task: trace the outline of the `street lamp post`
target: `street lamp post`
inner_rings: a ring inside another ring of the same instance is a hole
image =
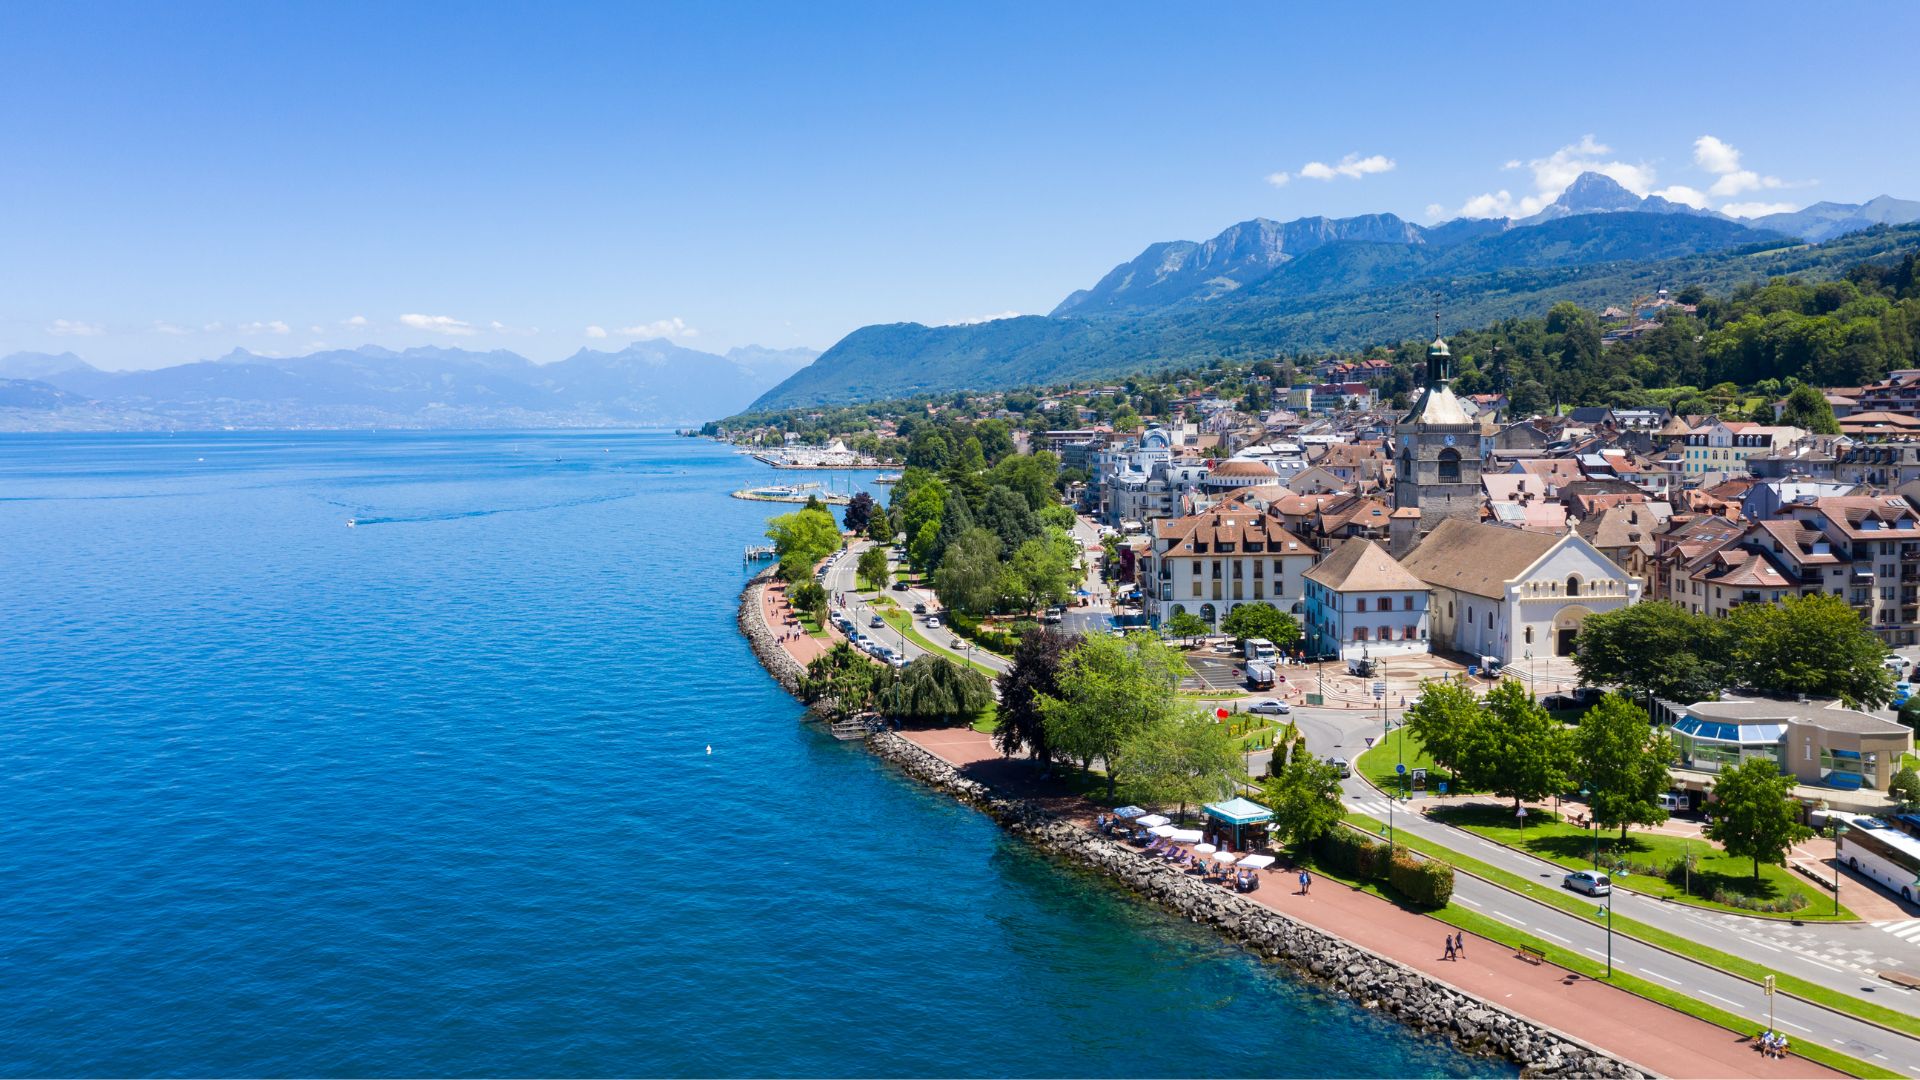
[[[1533,654],[1530,648],[1525,650],[1524,657],[1528,663],[1529,687],[1530,697],[1537,699],[1537,679],[1533,659]]]
[[[1839,896],[1841,880],[1841,861],[1839,847],[1841,836],[1848,826],[1845,822],[1834,818],[1834,843],[1835,847],[1834,864],[1834,913],[1837,917],[1839,910]]]
[[[1594,814],[1591,798],[1592,792],[1588,786],[1583,785],[1580,793],[1583,799],[1587,801],[1589,822],[1593,835],[1593,853],[1592,857],[1593,865],[1597,869],[1598,865],[1597,846],[1598,842],[1597,821]]]
[[[1606,962],[1606,977],[1610,979],[1613,973],[1611,956],[1613,931],[1611,918],[1612,910],[1612,889],[1610,881],[1605,909],[1607,933]]]

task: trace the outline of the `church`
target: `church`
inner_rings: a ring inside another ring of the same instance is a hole
[[[1483,498],[1479,428],[1451,389],[1452,360],[1447,343],[1437,335],[1427,351],[1426,382],[1409,411],[1395,425],[1392,438],[1395,467],[1393,494],[1394,511],[1390,526],[1391,553],[1402,559],[1423,539],[1448,519],[1478,521]]]

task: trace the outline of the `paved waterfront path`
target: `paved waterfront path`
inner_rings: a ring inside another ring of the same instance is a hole
[[[1288,916],[1400,962],[1662,1075],[1788,1077],[1840,1075],[1795,1056],[1784,1061],[1764,1058],[1740,1035],[1551,964],[1531,965],[1497,944],[1469,937],[1466,960],[1446,961],[1441,940],[1453,927],[1330,880],[1318,880],[1310,897],[1296,896],[1292,871],[1268,871],[1261,889],[1245,896]],[[1029,765],[1000,756],[988,735],[965,728],[902,731],[908,739],[1007,795],[1031,797],[1041,792]],[[1050,808],[1089,820],[1095,807],[1055,793]]]
[[[766,624],[776,635],[797,634],[780,642],[782,648],[803,666],[827,651],[832,642],[812,638],[794,622],[786,603],[785,583],[772,579],[761,592],[762,616]]]

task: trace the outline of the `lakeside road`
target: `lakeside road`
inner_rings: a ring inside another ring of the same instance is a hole
[[[1241,895],[1279,913],[1387,957],[1663,1076],[1807,1077],[1840,1075],[1797,1056],[1781,1061],[1762,1057],[1742,1036],[1611,986],[1548,964],[1532,965],[1499,945],[1469,937],[1466,960],[1445,960],[1440,942],[1451,926],[1333,881],[1319,878],[1309,896],[1298,896],[1290,871],[1266,871],[1262,889]],[[904,730],[901,735],[963,771],[968,778],[1026,797],[1033,795],[1027,764],[1002,757],[986,735],[964,728]],[[1074,805],[1055,798],[1049,808],[1072,815]],[[1081,805],[1079,818],[1086,822],[1091,809]]]

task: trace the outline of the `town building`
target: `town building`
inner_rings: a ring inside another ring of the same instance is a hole
[[[1452,359],[1446,341],[1437,337],[1428,348],[1426,384],[1410,409],[1395,426],[1393,434],[1394,466],[1393,507],[1416,509],[1421,513],[1395,519],[1402,526],[1392,537],[1393,552],[1399,557],[1443,523],[1452,520],[1477,521],[1481,507],[1479,425],[1468,416],[1451,389]]]
[[[1769,760],[1803,785],[1846,791],[1885,791],[1903,756],[1913,750],[1912,730],[1896,721],[1848,707],[1836,701],[1807,702],[1764,699],[1706,701],[1687,706],[1671,729],[1676,750],[1676,778],[1692,790],[1705,790],[1720,773],[1754,759]]]
[[[1641,599],[1641,583],[1576,533],[1546,534],[1449,518],[1416,547],[1400,564],[1432,589],[1430,629],[1435,646],[1506,664],[1531,656],[1571,656],[1577,634],[1586,617],[1623,608]]]
[[[1714,473],[1745,473],[1748,458],[1775,455],[1807,434],[1801,429],[1789,426],[1774,426],[1714,420],[1694,429],[1685,437],[1684,472],[1689,479],[1697,480]]]
[[[1425,583],[1402,568],[1382,546],[1372,540],[1346,539],[1306,574],[1306,614],[1304,630],[1309,654],[1336,654],[1344,658],[1377,658],[1399,654],[1428,652],[1428,614],[1430,593]]]
[[[1154,522],[1151,547],[1140,570],[1142,602],[1150,619],[1160,626],[1180,611],[1192,612],[1217,630],[1228,611],[1242,602],[1266,602],[1297,616],[1303,615],[1304,576],[1320,557],[1316,549],[1286,529],[1278,516],[1240,507]]]

